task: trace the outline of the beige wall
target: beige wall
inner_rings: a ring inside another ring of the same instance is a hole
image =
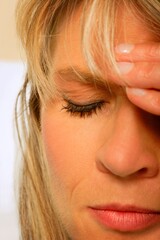
[[[14,13],[17,0],[0,0],[0,60],[17,60],[22,57],[21,56],[22,54],[20,48],[20,44],[19,44],[16,36],[15,25],[15,18]]]

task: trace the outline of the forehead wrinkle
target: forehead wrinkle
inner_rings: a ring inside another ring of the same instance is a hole
[[[118,92],[123,90],[122,86],[119,85],[109,79],[105,79],[101,77],[93,75],[92,73],[87,70],[80,70],[79,68],[75,67],[65,67],[67,68],[58,69],[58,70],[54,72],[55,76],[59,78],[68,82],[77,82],[79,83],[93,86],[99,89],[107,90],[108,91],[112,94],[112,92]]]

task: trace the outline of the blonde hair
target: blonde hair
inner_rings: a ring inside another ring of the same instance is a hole
[[[117,20],[117,14],[119,7],[123,5],[127,9],[137,15],[148,27],[149,31],[159,38],[160,34],[160,1],[156,0],[85,0],[81,1],[77,0],[45,0],[41,1],[35,0],[19,0],[17,11],[17,26],[18,32],[26,52],[27,66],[27,72],[24,84],[18,96],[16,112],[18,134],[22,152],[22,166],[20,178],[19,195],[19,211],[22,240],[54,240],[52,239],[61,240],[69,239],[63,227],[59,221],[54,211],[52,191],[51,186],[50,172],[44,151],[41,136],[40,115],[41,105],[45,104],[46,99],[52,97],[54,93],[54,87],[51,83],[49,77],[51,68],[53,68],[51,51],[56,47],[56,36],[58,32],[58,27],[63,19],[69,19],[80,4],[82,7],[82,41],[83,51],[90,69],[93,73],[97,72],[100,74],[101,70],[95,60],[95,56],[101,48],[110,67],[115,68],[116,64],[114,53],[114,35],[115,23]],[[93,45],[91,39],[94,36],[100,46]]]

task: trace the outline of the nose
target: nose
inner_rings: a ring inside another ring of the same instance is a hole
[[[124,178],[131,176],[137,176],[145,178],[150,178],[155,176],[158,174],[159,168],[158,159],[155,143],[152,138],[153,136],[147,126],[144,122],[142,116],[136,108],[125,107],[120,110],[116,117],[113,121],[112,126],[112,130],[110,130],[109,134],[107,133],[104,141],[97,153],[97,159],[96,163],[99,170],[105,172],[109,172],[119,177]]]

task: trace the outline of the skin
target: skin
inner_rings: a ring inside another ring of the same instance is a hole
[[[142,231],[129,232],[115,231],[101,225],[93,218],[88,210],[88,206],[103,205],[115,203],[131,205],[160,211],[160,157],[159,140],[160,128],[158,125],[160,110],[158,106],[159,98],[158,92],[159,84],[155,81],[157,74],[160,74],[156,67],[160,58],[160,53],[156,49],[160,49],[159,45],[153,42],[155,39],[138,20],[134,16],[128,15],[125,11],[117,26],[117,34],[116,45],[126,42],[130,44],[134,44],[129,52],[116,50],[117,57],[122,75],[121,80],[113,76],[110,82],[118,84],[112,86],[113,97],[110,95],[107,88],[96,87],[92,84],[85,84],[81,82],[77,82],[72,75],[66,74],[53,76],[59,91],[56,98],[51,102],[47,103],[45,108],[42,109],[41,116],[42,135],[46,153],[51,168],[54,202],[55,208],[58,216],[70,237],[75,240],[82,240],[86,239],[91,240],[113,240],[140,240],[144,239],[149,240],[160,239],[160,223]],[[79,11],[77,11],[68,25],[68,32],[65,31],[66,27],[65,23],[61,24],[60,33],[58,36],[58,43],[54,53],[53,64],[56,71],[74,66],[84,72],[88,72],[87,64],[82,54],[79,18]],[[108,102],[97,113],[87,117],[82,117],[68,113],[64,108],[67,104],[63,98],[64,96],[81,105],[102,100]],[[123,74],[126,68],[126,62],[129,63],[131,58],[134,60],[134,65],[127,74]],[[150,78],[146,80],[140,72],[146,73],[150,71]],[[136,92],[135,88],[145,89],[145,93]],[[154,67],[154,71],[149,70],[150,63]],[[155,54],[150,54],[150,49],[155,49]],[[125,91],[126,83],[129,87]],[[154,90],[147,89],[154,86]],[[152,103],[148,99],[152,98]]]

